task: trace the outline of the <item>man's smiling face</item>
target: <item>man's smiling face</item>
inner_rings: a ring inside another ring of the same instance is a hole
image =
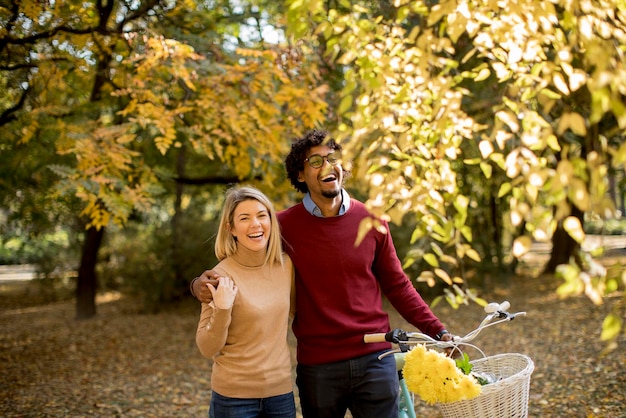
[[[314,201],[315,197],[334,198],[340,195],[343,181],[343,170],[340,162],[333,165],[324,158],[322,167],[316,168],[312,167],[309,163],[305,161],[303,170],[300,173],[299,180],[305,182]],[[307,154],[307,158],[316,155],[325,157],[334,152],[334,149],[326,145],[319,145],[311,148]]]

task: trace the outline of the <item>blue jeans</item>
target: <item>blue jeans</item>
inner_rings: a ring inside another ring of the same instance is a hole
[[[265,398],[251,398],[249,399],[225,397],[212,390],[209,412],[209,418],[295,418],[296,412],[294,396],[293,392],[281,395]]]
[[[396,418],[398,414],[399,390],[399,382],[394,357],[389,355],[381,360],[377,358],[380,353],[374,353],[362,357],[328,364],[310,366],[297,364],[297,383],[304,418],[343,418],[348,408],[354,418]]]

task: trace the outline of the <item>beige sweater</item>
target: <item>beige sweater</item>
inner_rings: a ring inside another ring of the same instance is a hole
[[[239,289],[233,307],[227,310],[216,308],[213,302],[203,303],[195,341],[203,356],[213,359],[211,382],[212,389],[223,396],[242,398],[263,398],[292,392],[291,359],[287,338],[289,317],[294,298],[293,291],[294,270],[290,258],[285,255],[284,267],[277,263],[273,265],[263,265],[264,254],[252,252],[239,245],[237,254],[221,261],[214,269],[223,275],[231,278]]]

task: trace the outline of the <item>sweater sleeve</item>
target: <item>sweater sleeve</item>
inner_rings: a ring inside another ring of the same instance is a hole
[[[196,343],[202,355],[207,358],[211,358],[225,346],[228,334],[228,330],[231,320],[232,308],[228,309],[217,309],[213,301],[209,303],[202,303],[202,309],[196,335]]]
[[[382,238],[382,241],[374,268],[383,292],[402,317],[421,331],[433,337],[439,332],[444,329],[444,325],[438,319],[413,285],[402,268],[401,263],[397,255],[391,234],[387,232]]]

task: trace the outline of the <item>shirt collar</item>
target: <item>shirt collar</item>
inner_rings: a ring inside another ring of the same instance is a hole
[[[319,217],[324,217],[320,209],[314,202],[311,197],[308,191],[303,198],[303,204],[306,210],[313,215]],[[341,216],[347,212],[350,206],[350,197],[347,191],[342,188],[341,193],[342,199],[342,203],[340,207],[339,212],[337,216]]]

